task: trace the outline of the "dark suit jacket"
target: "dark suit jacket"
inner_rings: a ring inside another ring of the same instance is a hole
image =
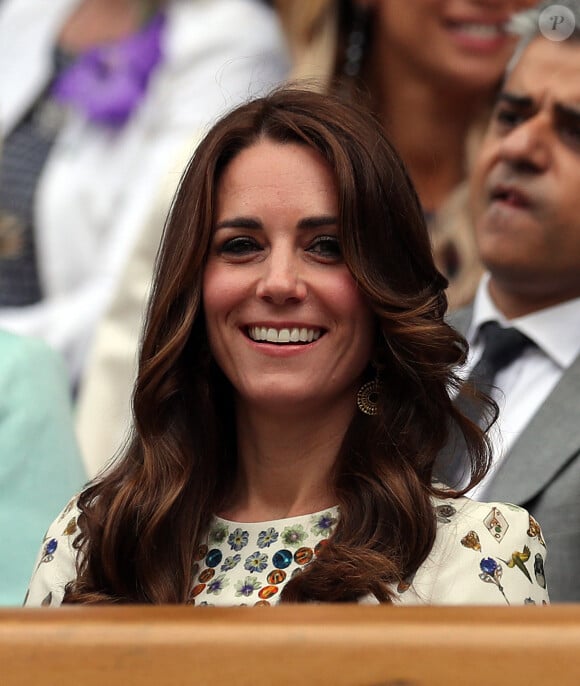
[[[580,356],[578,356],[518,438],[495,474],[485,494],[485,500],[510,502],[526,508],[541,524],[547,544],[547,581],[552,602],[580,602]],[[467,307],[449,317],[449,322],[463,334],[468,330],[472,315],[472,307]]]

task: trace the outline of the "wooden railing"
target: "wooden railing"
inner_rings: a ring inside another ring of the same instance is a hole
[[[0,686],[183,686],[295,686],[464,686],[539,685],[578,686],[580,682],[580,606],[497,608],[445,607],[404,608],[348,605],[299,605],[273,608],[110,607],[0,610]]]

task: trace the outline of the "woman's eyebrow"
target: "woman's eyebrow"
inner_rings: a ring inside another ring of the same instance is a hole
[[[233,217],[220,220],[216,225],[215,230],[226,228],[240,228],[252,230],[258,230],[263,228],[262,223],[257,219],[250,217]],[[298,222],[298,228],[309,229],[318,228],[326,226],[335,226],[338,222],[337,217],[330,215],[321,215],[317,216],[305,217]]]
[[[337,217],[330,215],[323,215],[317,216],[307,217],[299,221],[298,226],[300,228],[317,228],[327,226],[332,226],[338,223]]]
[[[248,217],[232,217],[219,221],[216,225],[216,230],[223,228],[235,228],[252,229],[254,230],[263,228],[260,221],[254,218]]]

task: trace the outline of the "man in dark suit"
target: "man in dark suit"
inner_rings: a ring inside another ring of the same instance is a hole
[[[580,2],[564,1],[576,18],[574,32],[564,40],[553,40],[562,35],[561,22],[551,22],[556,33],[550,36],[550,26],[532,14],[531,31],[509,69],[472,175],[471,188],[472,207],[478,250],[486,271],[472,306],[455,314],[451,322],[466,336],[471,346],[467,373],[477,364],[490,340],[502,334],[483,325],[491,321],[519,331],[525,341],[514,360],[510,360],[495,374],[493,395],[500,407],[500,420],[490,435],[495,449],[494,466],[485,481],[469,495],[486,500],[506,501],[526,507],[541,524],[548,547],[547,579],[552,602],[580,602]]]

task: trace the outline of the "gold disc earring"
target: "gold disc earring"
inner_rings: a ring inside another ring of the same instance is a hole
[[[357,405],[360,411],[367,415],[372,416],[377,415],[380,395],[380,385],[377,380],[373,380],[364,384],[359,390],[357,394]]]

